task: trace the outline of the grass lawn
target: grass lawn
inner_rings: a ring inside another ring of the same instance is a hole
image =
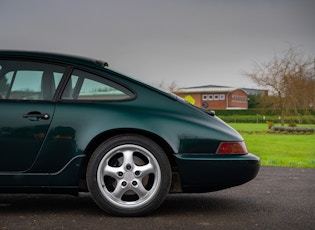
[[[267,124],[244,124],[238,123],[236,124],[230,123],[230,125],[241,133],[245,140],[247,145],[248,151],[260,157],[262,165],[269,166],[285,166],[294,167],[311,168],[315,168],[315,134],[306,135],[292,134],[279,134],[255,133],[255,131],[264,131],[268,129]],[[315,128],[315,125],[303,125],[307,127]],[[251,134],[246,131],[253,131]]]

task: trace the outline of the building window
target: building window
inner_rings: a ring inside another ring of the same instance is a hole
[[[202,94],[202,100],[204,101],[208,100],[208,95],[204,94],[203,96]]]
[[[208,95],[208,100],[213,100],[213,95],[211,94]]]
[[[214,100],[219,100],[219,94],[214,94]]]
[[[220,94],[220,100],[225,100],[225,94]]]
[[[234,102],[247,103],[247,99],[248,101],[247,97],[243,96],[234,95],[233,97],[232,95],[232,101]]]

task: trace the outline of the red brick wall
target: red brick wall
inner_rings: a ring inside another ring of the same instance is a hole
[[[202,101],[201,94],[197,93],[191,93],[187,94],[183,93],[177,93],[179,94],[175,94],[178,96],[185,99],[185,97],[189,97],[189,96],[193,98],[195,102],[194,105],[198,107],[201,107],[202,105]]]
[[[238,107],[248,109],[248,95],[242,90],[237,90],[233,92],[229,95],[229,107]]]

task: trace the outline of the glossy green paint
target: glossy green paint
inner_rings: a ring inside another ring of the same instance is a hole
[[[224,189],[234,179],[233,186],[242,183],[256,176],[259,168],[259,159],[251,155],[222,157],[215,156],[215,152],[221,141],[243,141],[243,139],[237,132],[215,116],[210,115],[171,94],[164,92],[133,79],[103,67],[103,62],[90,59],[55,54],[0,51],[0,59],[4,57],[14,59],[29,59],[68,66],[68,72],[73,68],[84,70],[107,78],[126,87],[136,94],[131,100],[119,101],[84,101],[60,100],[64,84],[57,92],[52,102],[11,101],[0,100],[0,141],[2,149],[0,155],[0,192],[5,190],[3,186],[10,187],[19,186],[30,190],[38,186],[49,187],[49,191],[61,189],[74,191],[79,189],[79,180],[85,172],[85,164],[100,140],[105,142],[105,138],[118,133],[138,133],[163,142],[168,155],[176,162],[184,190],[198,191],[198,185],[193,182],[200,181],[200,190],[215,190],[220,188],[220,177],[224,182]],[[33,111],[50,114],[49,119],[45,120],[41,119],[35,120],[23,117],[23,115]],[[232,173],[230,174],[221,172],[232,167]],[[61,82],[66,82],[69,75],[66,74]],[[213,180],[217,180],[216,184],[208,185]],[[206,171],[208,175],[200,175]]]
[[[16,102],[6,102],[4,103],[0,103],[0,144],[1,148],[0,161],[0,171],[26,171],[30,169],[35,160],[44,140],[50,125],[51,119],[45,120],[39,120],[32,118],[23,118],[23,115],[36,111],[44,111],[52,116],[54,113],[54,103],[36,103],[26,102],[22,103]]]
[[[245,183],[255,178],[258,173],[260,166],[258,157],[252,154],[223,156],[195,155],[181,155],[177,154],[176,159],[179,169],[184,192],[203,192],[216,191]],[[211,168],[211,173],[204,176],[199,176],[203,174]]]
[[[202,122],[199,124],[190,120],[186,115],[173,112],[169,113],[162,111],[155,107],[143,107],[131,106],[127,103],[57,103],[54,117],[40,154],[31,171],[34,172],[41,172],[49,170],[52,173],[58,171],[74,157],[83,154],[90,154],[85,150],[95,137],[107,132],[123,132],[119,130],[129,130],[129,132],[135,132],[150,133],[162,137],[172,149],[174,153],[201,153],[214,154],[222,138],[228,140],[234,138],[235,142],[240,140],[239,136],[233,136],[229,133],[223,132],[220,133],[216,128],[220,123],[216,118],[212,118],[207,115],[208,123],[214,123],[208,127]],[[167,101],[170,98],[163,98]],[[179,108],[183,105],[179,104]],[[198,132],[190,132],[193,130]]]

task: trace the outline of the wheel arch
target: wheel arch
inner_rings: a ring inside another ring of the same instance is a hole
[[[146,130],[135,129],[131,129],[125,128],[127,129],[116,129],[107,131],[100,134],[91,140],[84,152],[85,154],[85,159],[81,168],[80,185],[79,183],[80,190],[87,190],[86,181],[86,172],[87,166],[92,155],[95,150],[101,143],[110,138],[114,136],[125,134],[133,134],[143,136],[150,139],[156,143],[162,148],[166,155],[170,163],[170,164],[172,171],[176,171],[177,168],[175,160],[173,156],[174,152],[174,151],[171,146],[167,143],[167,141],[158,135],[151,132],[146,131]]]

